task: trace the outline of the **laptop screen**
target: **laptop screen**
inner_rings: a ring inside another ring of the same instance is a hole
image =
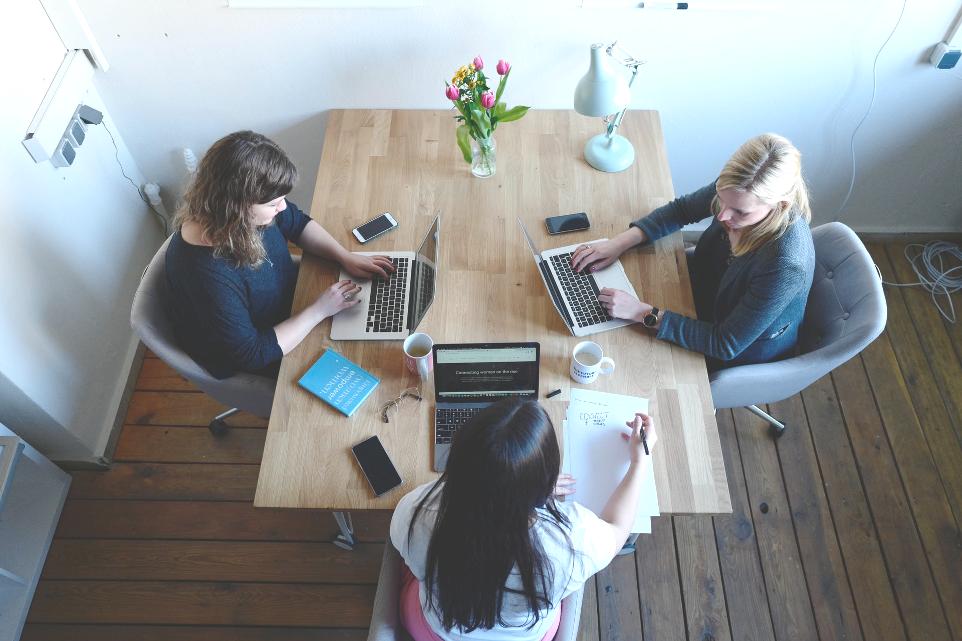
[[[407,326],[411,332],[415,331],[433,301],[435,290],[436,271],[438,262],[438,242],[440,217],[437,217],[417,250],[411,276],[410,301],[409,299]]]
[[[435,345],[435,385],[437,402],[491,401],[506,397],[536,398],[539,378],[539,343],[504,343],[493,344]]]

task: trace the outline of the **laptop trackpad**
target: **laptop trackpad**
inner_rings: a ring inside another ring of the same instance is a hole
[[[435,443],[434,466],[434,471],[441,473],[445,471],[447,461],[450,451],[451,445],[446,443],[442,444]]]

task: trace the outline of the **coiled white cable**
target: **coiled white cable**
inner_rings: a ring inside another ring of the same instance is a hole
[[[932,241],[925,244],[910,244],[905,246],[904,253],[919,281],[913,283],[893,283],[882,280],[882,284],[900,287],[920,286],[930,292],[933,301],[942,316],[951,323],[957,322],[951,294],[962,290],[962,248],[955,244],[945,241]],[[943,295],[948,304],[948,313],[940,301]],[[957,264],[947,266],[952,260]]]

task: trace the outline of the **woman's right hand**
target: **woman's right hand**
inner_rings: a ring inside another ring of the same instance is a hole
[[[610,239],[586,245],[579,246],[572,255],[572,269],[576,272],[580,272],[586,269],[593,272],[605,268],[617,260],[622,253],[635,246],[647,241],[647,236],[640,228],[633,226]]]
[[[356,295],[361,291],[361,287],[349,280],[343,280],[335,283],[321,294],[314,303],[322,319],[332,316],[342,310],[356,305],[361,301]]]
[[[593,272],[604,268],[616,261],[624,250],[616,238],[580,246],[573,253],[571,261],[572,271],[579,272],[585,269]]]
[[[636,413],[632,421],[625,422],[632,431],[631,435],[625,434],[622,435],[625,440],[629,441],[630,453],[630,458],[632,463],[637,463],[643,460],[646,456],[641,434],[644,430],[645,438],[649,452],[653,451],[658,438],[652,418],[646,414],[640,413]]]

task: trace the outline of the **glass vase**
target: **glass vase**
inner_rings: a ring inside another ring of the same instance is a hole
[[[477,177],[488,177],[496,174],[496,142],[492,136],[478,140],[471,138],[472,161],[471,166],[472,174]]]

